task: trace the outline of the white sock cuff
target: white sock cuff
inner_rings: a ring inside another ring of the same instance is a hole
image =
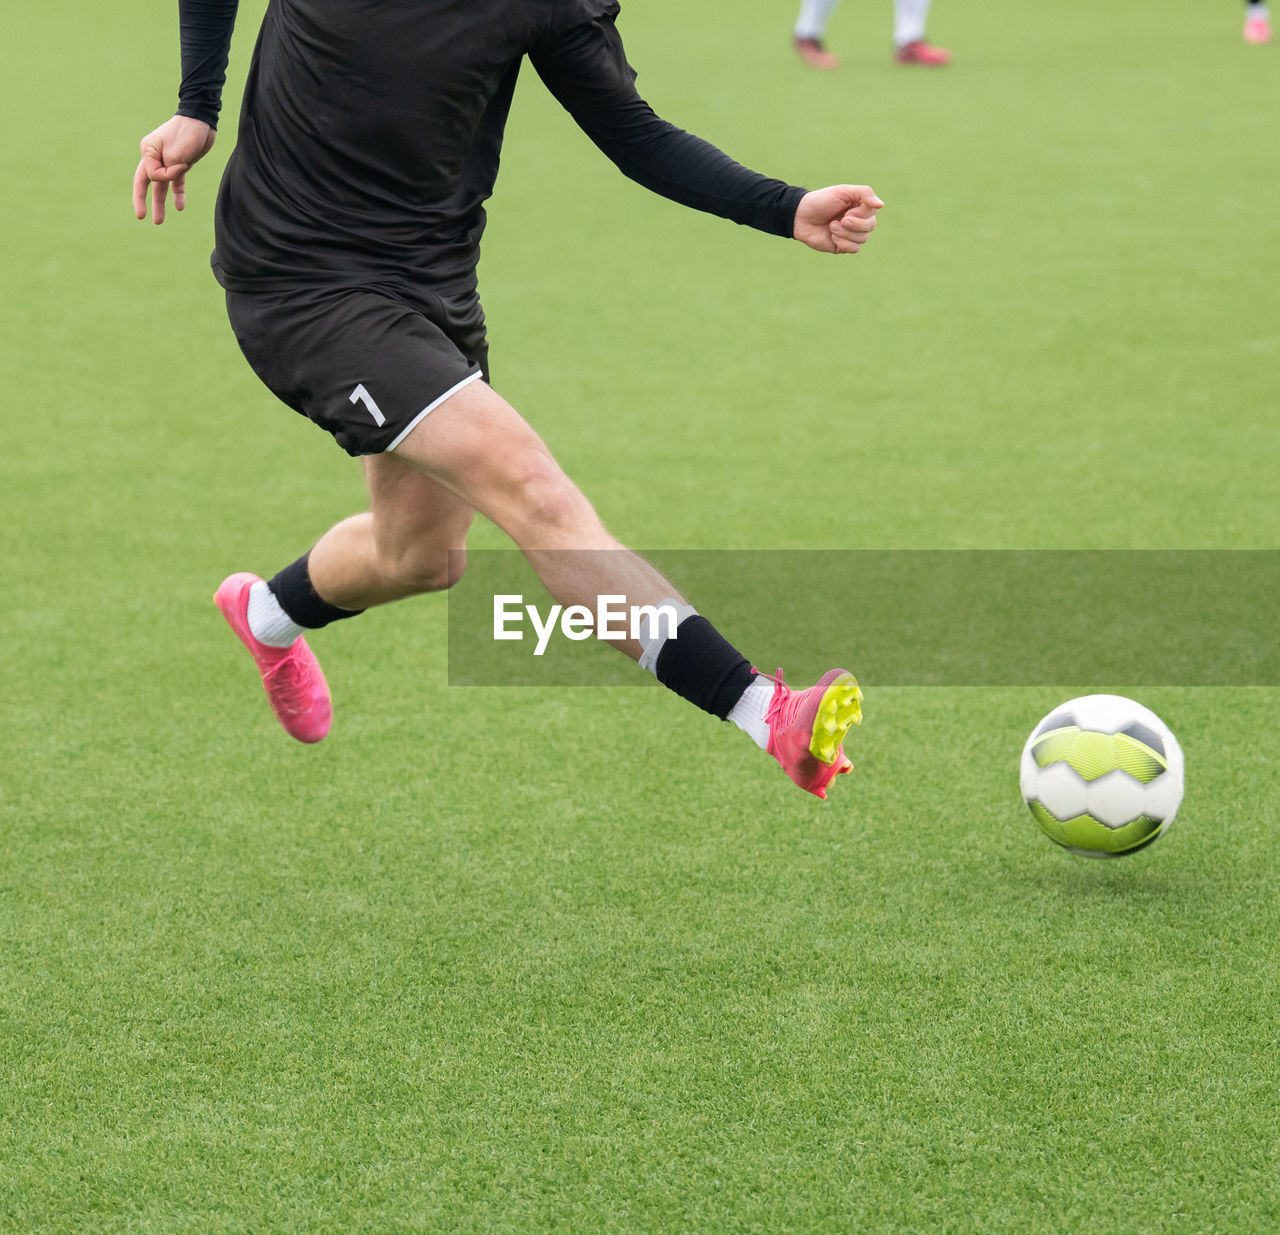
[[[668,638],[674,637],[679,625],[697,612],[692,606],[674,598],[665,598],[652,607],[653,612],[642,612],[640,623],[640,641],[643,650],[638,662],[641,668],[656,675],[656,666],[659,655]]]
[[[280,605],[278,600],[265,581],[260,580],[251,586],[247,609],[247,619],[250,631],[259,642],[272,646],[284,648],[291,646],[303,632],[303,628],[293,621]]]
[[[726,718],[749,735],[761,749],[767,749],[769,734],[766,716],[775,692],[775,682],[757,674]]]

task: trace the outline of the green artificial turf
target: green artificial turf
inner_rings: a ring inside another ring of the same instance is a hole
[[[867,724],[848,741],[857,768],[824,805],[801,796],[741,735],[649,689],[450,689],[442,597],[382,609],[316,637],[337,704],[334,734],[314,749],[284,739],[209,597],[230,570],[274,571],[362,501],[359,471],[324,436],[272,401],[240,359],[206,265],[215,182],[235,129],[191,176],[191,207],[159,229],[133,221],[127,195],[139,137],[172,108],[178,73],[173,5],[67,2],[6,24],[3,171],[5,448],[0,454],[3,686],[0,696],[0,1229],[22,1231],[1272,1232],[1279,1228],[1277,690],[1143,686],[1186,750],[1188,795],[1172,832],[1140,855],[1110,863],[1075,860],[1043,838],[1017,796],[1017,757],[1031,725],[1078,686],[1127,690],[1129,682],[867,688]],[[957,54],[945,72],[898,70],[888,60],[889,7],[847,0],[830,27],[840,72],[808,72],[787,49],[790,5],[629,0],[621,24],[643,91],[664,114],[762,170],[804,184],[868,180],[889,203],[866,253],[837,261],[679,209],[621,181],[529,74],[519,89],[481,270],[497,386],[531,418],[621,538],[650,549],[1274,549],[1278,546],[1276,49],[1242,44],[1239,5],[936,5],[930,33]],[[261,3],[245,3],[229,93],[238,92]],[[860,616],[799,610],[797,621],[842,625],[857,670]]]

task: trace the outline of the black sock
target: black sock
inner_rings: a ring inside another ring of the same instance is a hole
[[[724,720],[750,684],[753,677],[749,661],[722,637],[705,617],[694,615],[680,623],[674,636],[665,641],[656,663],[656,676],[662,684],[703,710]]]
[[[308,629],[318,629],[334,621],[356,616],[364,610],[348,610],[330,604],[318,596],[311,582],[308,566],[309,552],[279,572],[268,582],[268,586],[287,615],[298,625]]]

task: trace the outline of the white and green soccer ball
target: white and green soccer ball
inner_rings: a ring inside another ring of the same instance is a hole
[[[1042,829],[1053,841],[1073,852],[1095,858],[1111,858],[1133,853],[1155,841],[1172,823],[1183,796],[1184,768],[1182,749],[1171,731],[1153,712],[1129,698],[1098,693],[1062,703],[1035,726],[1023,749],[1020,771],[1021,794]]]

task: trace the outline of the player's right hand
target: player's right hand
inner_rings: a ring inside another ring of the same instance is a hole
[[[184,116],[174,116],[142,139],[140,143],[141,158],[133,180],[133,201],[136,219],[144,219],[147,214],[147,192],[151,189],[151,211],[153,222],[158,225],[164,221],[166,197],[172,185],[174,207],[183,210],[186,203],[185,177],[187,170],[211,149],[216,138],[216,131],[205,122]]]

